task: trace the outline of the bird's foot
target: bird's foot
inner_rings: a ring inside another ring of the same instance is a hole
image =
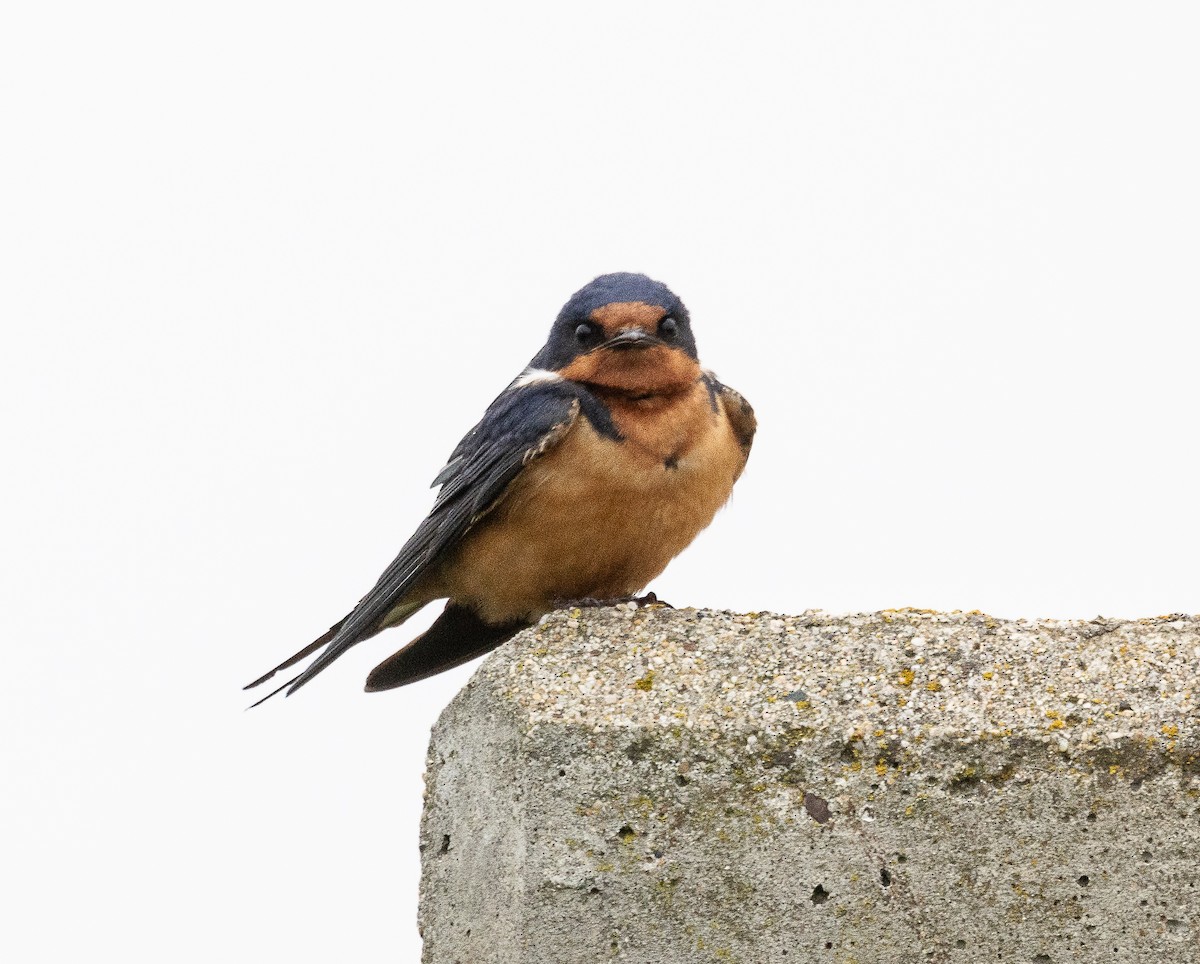
[[[659,599],[655,593],[651,591],[642,596],[632,596],[604,599],[590,597],[568,600],[562,600],[557,603],[558,608],[590,608],[614,606],[621,604],[634,603],[638,609],[652,606],[666,608],[675,608],[669,603]]]

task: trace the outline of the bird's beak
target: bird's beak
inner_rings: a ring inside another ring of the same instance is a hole
[[[607,349],[618,350],[642,349],[664,344],[659,338],[646,332],[639,328],[630,328],[622,331],[597,347],[602,350]]]

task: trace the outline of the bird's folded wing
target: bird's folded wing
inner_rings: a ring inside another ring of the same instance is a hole
[[[749,402],[737,391],[722,383],[710,372],[705,372],[703,377],[709,389],[715,411],[718,403],[723,411],[742,453],[742,470],[744,468],[750,452],[757,428],[756,416]]]
[[[493,402],[482,420],[461,441],[435,483],[441,485],[434,507],[373,587],[344,620],[322,654],[290,685],[289,694],[304,685],[360,640],[372,636],[378,624],[398,603],[423,574],[461,541],[468,531],[498,503],[523,467],[552,448],[574,425],[580,410],[579,390],[569,381],[541,382],[510,388]]]

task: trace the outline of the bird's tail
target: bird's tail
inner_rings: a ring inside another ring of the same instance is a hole
[[[257,687],[271,679],[279,672],[295,665],[334,640],[338,632],[349,617],[349,613],[318,638],[259,678],[242,688],[248,690]],[[352,642],[358,642],[371,637],[384,629],[401,624],[422,607],[425,603],[411,603],[397,606],[376,626],[356,638]],[[293,677],[254,703],[249,708],[257,707],[297,681],[303,673]]]
[[[459,665],[492,650],[532,623],[527,621],[518,621],[497,625],[486,623],[471,608],[448,603],[442,613],[429,629],[376,667],[367,677],[366,692],[375,692],[394,688],[421,680]]]
[[[345,621],[347,617],[343,617],[321,636],[259,678],[243,687],[244,690],[252,689],[271,679],[279,672],[292,666],[309,656],[332,639]]]

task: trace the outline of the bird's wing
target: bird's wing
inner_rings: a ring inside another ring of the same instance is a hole
[[[709,389],[714,408],[719,404],[725,414],[742,453],[742,469],[744,469],[755,436],[757,424],[753,409],[748,401],[737,391],[723,384],[710,372],[705,372],[704,379]]]
[[[308,682],[350,648],[378,631],[380,622],[402,602],[405,595],[428,570],[445,556],[501,499],[522,468],[554,447],[576,422],[581,408],[581,390],[568,381],[550,380],[523,384],[518,381],[494,401],[480,422],[463,438],[433,484],[441,486],[432,510],[370,590],[335,629],[279,667],[284,669],[325,642],[327,648],[304,671],[284,685],[290,694]],[[251,685],[263,683],[274,674],[269,673]]]

